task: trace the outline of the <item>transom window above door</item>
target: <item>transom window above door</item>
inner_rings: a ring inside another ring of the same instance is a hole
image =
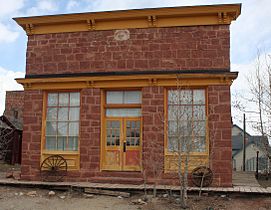
[[[106,94],[106,103],[109,104],[141,104],[141,91],[107,91]]]
[[[141,116],[141,101],[142,103],[141,91],[136,91],[133,90],[129,91],[106,91],[106,98],[105,102],[106,102],[105,106],[106,110],[106,117],[137,117]]]

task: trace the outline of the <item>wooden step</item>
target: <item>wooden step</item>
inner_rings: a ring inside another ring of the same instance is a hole
[[[126,177],[106,177],[98,176],[100,177],[95,177],[91,178],[91,182],[103,183],[118,184],[136,184],[134,185],[142,184],[143,182],[143,178]]]

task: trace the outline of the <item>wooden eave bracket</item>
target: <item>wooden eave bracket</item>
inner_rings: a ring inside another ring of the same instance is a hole
[[[157,17],[155,15],[152,15],[148,16],[148,19],[149,27],[156,27],[157,25]]]
[[[95,30],[96,26],[96,24],[95,19],[88,19],[87,22],[87,26],[89,31]]]
[[[32,84],[30,83],[27,83],[23,84],[24,88],[31,88]]]
[[[92,80],[90,81],[86,81],[87,87],[94,87],[94,81]]]
[[[34,25],[32,24],[26,24],[25,26],[25,30],[27,35],[33,35],[34,33]]]
[[[148,79],[149,85],[150,86],[157,86],[158,84],[158,79],[156,78],[150,78]]]
[[[225,12],[219,12],[218,15],[218,23],[221,24],[230,24],[231,22],[232,21],[236,19],[237,18],[236,15],[237,14]]]

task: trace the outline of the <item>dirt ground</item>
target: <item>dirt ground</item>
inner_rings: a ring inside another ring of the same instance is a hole
[[[50,195],[48,194],[50,190],[46,189],[23,188],[0,186],[0,210],[72,210],[76,209],[81,210],[98,210],[102,209],[113,210],[132,210],[136,209],[149,210],[171,210],[180,209],[178,206],[178,199],[173,197],[169,198],[164,195],[166,194],[160,194],[158,198],[153,198],[150,194],[149,199],[145,204],[134,204],[133,202],[143,198],[143,194],[135,194],[134,192],[130,198],[122,198],[111,196],[94,195],[87,198],[85,194],[79,192],[55,191],[55,195]],[[251,196],[245,195],[241,196],[232,194],[225,197],[218,194],[213,194],[205,195],[200,198],[195,195],[189,195],[189,209],[210,210],[228,209],[233,210],[243,210],[247,209],[252,210],[263,210],[267,209],[271,210],[271,196]]]

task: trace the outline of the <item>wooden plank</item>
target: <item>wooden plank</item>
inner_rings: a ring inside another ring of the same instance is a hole
[[[125,197],[126,198],[130,197],[130,193],[117,191],[107,190],[96,189],[90,188],[85,188],[84,191],[85,193],[96,194],[102,195],[117,196]]]

